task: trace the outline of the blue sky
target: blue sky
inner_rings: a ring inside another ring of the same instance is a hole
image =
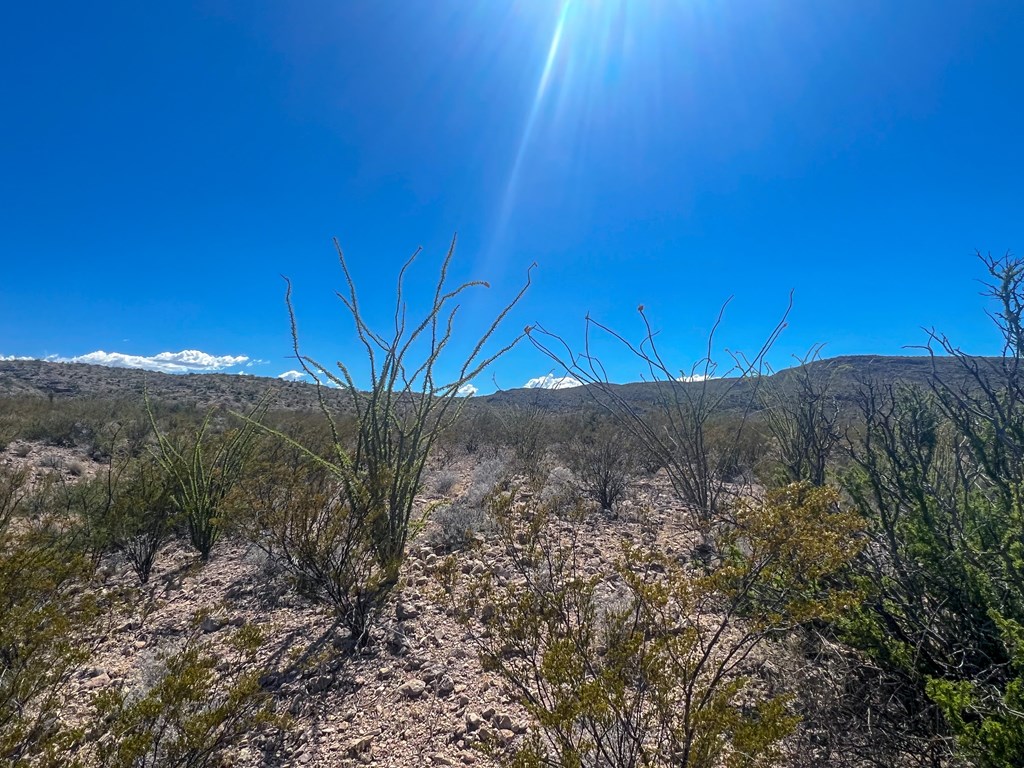
[[[770,358],[778,367],[821,341],[827,355],[901,352],[925,339],[921,326],[936,326],[971,352],[996,352],[974,253],[1024,250],[1024,57],[1024,3],[1013,2],[628,0],[371,0],[302,3],[217,2],[8,4],[0,31],[0,100],[0,356],[78,358],[142,365],[163,353],[165,363],[274,375],[293,369],[281,274],[291,277],[304,351],[325,361],[361,359],[335,290],[344,287],[331,238],[344,246],[371,321],[387,322],[397,269],[417,245],[425,249],[408,287],[413,298],[425,296],[454,231],[460,235],[452,279],[485,279],[492,284],[460,309],[464,344],[512,296],[535,260],[534,286],[509,320],[503,340],[535,320],[578,344],[586,312],[635,339],[641,331],[635,307],[644,303],[669,361],[686,370],[702,353],[705,336],[724,299],[734,296],[718,338],[731,349],[755,349],[795,293],[790,323]],[[525,344],[493,368],[498,386],[510,388],[552,370],[548,361]],[[637,379],[641,367],[618,347],[600,347],[613,378]]]

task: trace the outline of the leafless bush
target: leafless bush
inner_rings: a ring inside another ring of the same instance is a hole
[[[716,333],[724,315],[724,305],[708,336],[705,355],[687,371],[671,367],[659,350],[655,332],[642,306],[638,308],[644,325],[640,341],[634,344],[614,330],[588,317],[583,352],[576,352],[561,337],[538,326],[531,329],[530,338],[534,346],[587,386],[587,391],[611,417],[622,432],[630,435],[647,450],[658,456],[678,497],[696,508],[698,526],[705,537],[724,506],[732,502],[737,494],[729,482],[746,426],[755,409],[757,392],[765,365],[765,358],[786,325],[789,307],[752,358],[732,352],[732,364],[727,371],[719,368],[713,357]],[[637,407],[610,378],[594,350],[599,334],[623,346],[641,361],[653,382],[654,406],[651,412]],[[720,420],[730,399],[733,418],[727,421]],[[724,431],[714,435],[715,428],[725,425]]]
[[[503,441],[506,447],[513,453],[514,470],[529,477],[535,477],[540,474],[547,443],[546,424],[544,411],[536,405],[520,405],[516,404],[507,408],[497,414],[500,421]]]
[[[434,482],[434,490],[441,495],[447,495],[454,487],[458,480],[458,476],[453,471],[442,471],[433,478]]]
[[[759,392],[765,423],[774,441],[778,479],[781,483],[807,480],[816,485],[825,484],[827,469],[840,438],[839,421],[840,410],[835,391],[835,378],[840,368],[832,365],[826,366],[820,359],[821,345],[811,349],[803,358],[798,358],[798,367],[776,374]]]
[[[571,467],[576,476],[583,495],[599,504],[603,511],[613,512],[626,492],[630,476],[635,473],[634,449],[629,436],[607,426],[602,425],[580,431],[569,443],[567,452]]]
[[[62,470],[64,466],[63,460],[58,456],[51,454],[49,454],[42,457],[39,462],[39,465],[44,468],[58,470]]]
[[[477,534],[486,534],[493,530],[494,524],[487,511],[487,500],[506,477],[506,464],[500,458],[482,461],[474,471],[470,486],[460,498],[451,503],[438,508],[432,513],[433,526],[430,536],[430,542],[433,546],[451,552],[471,546]]]

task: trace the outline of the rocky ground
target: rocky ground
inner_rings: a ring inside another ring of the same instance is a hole
[[[94,476],[103,466],[82,449],[53,446],[21,440],[17,440],[8,445],[6,451],[0,452],[0,465],[19,470],[28,470],[31,474],[31,482],[34,487],[45,477],[71,483]]]
[[[368,648],[353,653],[345,630],[337,628],[328,609],[302,598],[265,552],[239,538],[222,539],[209,562],[202,565],[184,540],[173,541],[161,552],[149,584],[140,586],[129,564],[110,557],[99,568],[103,592],[129,595],[93,638],[90,660],[73,674],[64,716],[75,722],[89,717],[95,695],[110,688],[130,693],[143,690],[160,670],[162,657],[179,649],[191,636],[221,652],[241,626],[257,626],[265,637],[259,659],[267,671],[263,683],[292,721],[283,738],[269,739],[254,732],[229,752],[226,764],[240,767],[373,765],[386,766],[457,765],[497,765],[490,752],[516,744],[531,723],[500,676],[483,670],[477,652],[484,628],[479,622],[459,623],[438,578],[449,555],[434,522],[411,542],[400,589],[394,594]],[[616,518],[596,511],[573,529],[583,572],[602,575],[610,599],[615,588],[612,565],[624,541],[653,544],[662,552],[681,555],[693,548],[685,527],[686,511],[677,504],[663,478],[636,481],[631,498]],[[55,472],[71,483],[95,473],[102,467],[76,452],[21,443],[12,445],[1,460],[30,467],[39,477]],[[503,584],[514,578],[505,547],[494,536],[479,534],[471,547],[455,554],[455,570],[470,582],[489,571]],[[419,507],[463,496],[474,482],[472,463],[433,472]],[[547,485],[557,485],[557,470]]]
[[[293,720],[283,740],[264,740],[256,735],[230,752],[228,764],[240,766],[333,766],[353,764],[388,766],[453,765],[496,765],[482,744],[498,749],[513,743],[527,731],[528,721],[498,676],[482,670],[474,642],[482,627],[461,625],[446,602],[436,574],[448,554],[428,527],[411,545],[404,569],[402,588],[395,594],[369,648],[351,654],[345,631],[335,627],[329,610],[300,597],[261,549],[234,537],[221,541],[208,564],[201,564],[185,541],[174,541],[161,552],[149,584],[140,587],[129,565],[110,557],[101,567],[102,590],[135,596],[106,621],[93,643],[90,661],[76,672],[68,692],[67,718],[88,718],[94,695],[112,686],[127,692],[140,689],[159,670],[161,657],[178,649],[190,635],[221,649],[239,626],[257,626],[266,638],[260,658],[270,671],[264,683]],[[21,443],[13,445],[2,460],[31,468],[41,476],[58,471],[70,482],[93,475],[101,466],[74,451]],[[622,538],[642,538],[645,527],[627,517],[614,520],[597,515],[581,540],[588,570],[597,570],[616,554]],[[459,570],[468,580],[500,565],[507,555],[499,544],[479,535],[475,547],[456,555]],[[435,489],[420,500],[422,506],[459,495],[469,482],[470,469],[446,470],[443,495]],[[656,493],[652,486],[639,489],[649,496]]]

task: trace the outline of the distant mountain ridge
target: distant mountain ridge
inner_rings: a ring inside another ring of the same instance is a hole
[[[934,373],[947,382],[958,384],[966,380],[965,372],[959,359],[947,356],[909,356],[849,355],[817,360],[807,365],[814,378],[833,377],[833,391],[840,400],[850,400],[866,380],[926,386]],[[595,401],[585,386],[552,390],[524,389],[508,390],[477,398],[486,403],[514,405],[532,405],[554,411],[577,408]],[[618,396],[642,408],[657,401],[658,387],[700,388],[703,382],[635,382],[615,385]],[[726,410],[742,407],[749,399],[753,378],[736,385],[723,405]],[[762,381],[770,382],[783,391],[793,383],[799,364],[762,377]],[[710,379],[706,384],[713,393],[736,383],[734,379]],[[999,358],[974,358],[978,362],[995,363]]]
[[[33,360],[0,361],[0,396],[33,396],[58,398],[141,399],[147,385],[152,397],[162,401],[203,406],[220,405],[237,406],[254,402],[269,390],[274,394],[276,408],[295,410],[315,407],[317,402],[316,386],[311,383],[258,376],[210,373],[196,374],[171,374],[77,363],[61,363]],[[869,379],[925,385],[934,371],[949,381],[964,379],[962,365],[952,357],[856,355],[822,359],[809,364],[814,376],[834,376],[835,392],[841,398],[852,396],[862,380]],[[472,398],[479,405],[531,405],[553,411],[571,410],[594,402],[591,393],[586,386],[559,389],[527,388],[505,390]],[[628,400],[641,405],[654,402],[658,386],[700,387],[701,383],[635,382],[613,385]],[[794,375],[795,367],[781,370],[764,378],[784,388]],[[742,383],[732,394],[742,401],[750,383]],[[728,379],[708,381],[711,388],[727,386]],[[999,358],[978,358],[979,361],[994,362]]]

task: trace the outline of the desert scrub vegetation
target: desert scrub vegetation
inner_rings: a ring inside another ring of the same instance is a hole
[[[735,507],[732,525],[717,531],[720,559],[709,568],[680,562],[647,545],[623,544],[617,559],[602,571],[587,564],[580,538],[582,518],[556,517],[542,504],[518,501],[514,492],[494,494],[490,507],[517,577],[500,581],[492,572],[466,586],[452,566],[441,573],[442,582],[462,620],[485,625],[476,636],[484,668],[498,673],[536,724],[529,737],[515,749],[496,752],[505,764],[516,766],[745,766],[781,764],[781,742],[798,725],[789,690],[773,690],[756,677],[755,657],[800,625],[835,617],[859,598],[857,592],[834,585],[835,578],[857,552],[847,541],[863,524],[858,515],[842,507],[837,490],[796,484]]]
[[[574,474],[584,496],[598,504],[601,510],[616,513],[619,503],[627,492],[630,481],[638,470],[637,450],[631,439],[603,420],[592,415],[576,422],[573,434],[564,450],[570,468]]]
[[[9,441],[19,439],[65,448],[82,448],[96,458],[102,458],[102,435],[111,423],[133,421],[137,423],[145,423],[143,408],[137,400],[128,398],[107,400],[95,397],[62,399],[23,395],[0,399],[0,424],[4,424],[3,431]]]
[[[317,386],[321,413],[332,435],[328,453],[318,453],[280,432],[276,433],[300,449],[310,463],[309,471],[321,477],[317,492],[294,496],[296,504],[278,504],[268,523],[263,542],[311,595],[332,605],[340,623],[350,631],[356,646],[366,645],[373,620],[397,584],[409,537],[421,524],[413,518],[414,500],[422,485],[425,464],[440,435],[456,419],[465,402],[459,391],[522,338],[522,334],[495,351],[485,351],[496,331],[530,286],[529,271],[524,285],[481,334],[460,363],[444,368],[456,372],[441,380],[441,362],[453,337],[459,299],[469,290],[489,286],[480,280],[449,287],[448,272],[455,249],[454,238],[442,263],[428,308],[418,320],[409,319],[405,293],[406,276],[419,254],[419,249],[406,261],[398,274],[393,327],[383,332],[373,329],[363,315],[353,279],[341,248],[335,243],[348,292],[338,294],[353,325],[368,367],[368,388],[360,388],[351,372],[351,363],[339,362],[333,370],[301,352],[290,281],[286,293],[296,360]],[[341,390],[348,415],[354,420],[354,435],[346,441],[338,431],[338,410],[326,396],[328,386]]]
[[[96,696],[93,704],[101,727],[96,734],[96,765],[106,768],[200,768],[222,765],[225,752],[243,737],[263,731],[272,734],[287,724],[287,720],[274,712],[274,698],[260,686],[262,671],[256,657],[264,639],[256,628],[248,626],[236,630],[223,651],[215,651],[210,642],[203,642],[200,627],[204,615],[194,617],[192,631],[178,650],[160,655],[140,690],[129,694],[117,689],[107,689]]]
[[[573,406],[571,415],[521,397],[520,424],[505,403],[455,400],[453,392],[499,353],[485,353],[508,307],[455,370],[444,364],[463,287],[444,287],[449,253],[424,317],[405,312],[401,276],[393,330],[374,332],[364,318],[346,267],[345,308],[372,371],[369,389],[356,388],[355,360],[329,370],[300,354],[296,314],[291,312],[295,349],[322,402],[317,410],[238,415],[151,401],[152,417],[138,403],[113,423],[110,405],[39,397],[0,401],[0,419],[15,442],[0,458],[0,765],[216,765],[233,760],[232,745],[260,749],[278,734],[278,708],[294,694],[313,697],[299,666],[270,670],[273,653],[249,627],[198,632],[177,615],[141,650],[116,629],[130,612],[116,600],[158,614],[161,603],[216,595],[206,576],[242,551],[206,565],[165,544],[190,537],[179,477],[234,478],[213,516],[215,542],[238,533],[270,555],[273,597],[246,583],[230,584],[235,594],[303,616],[302,632],[323,618],[289,589],[328,606],[314,664],[330,665],[330,707],[352,696],[339,669],[395,651],[389,640],[352,658],[342,653],[393,630],[402,609],[375,625],[397,589],[421,617],[440,618],[423,585],[425,574],[440,574],[464,641],[472,644],[516,719],[514,733],[496,716],[461,735],[507,765],[648,766],[813,765],[1005,768],[1024,764],[1024,547],[1024,370],[1020,367],[1024,266],[1014,258],[985,259],[1003,355],[984,359],[965,355],[938,332],[930,336],[935,371],[915,385],[868,377],[855,392],[847,372],[809,355],[796,369],[769,377],[741,360],[738,383],[715,379],[713,362],[676,372],[646,340],[637,347],[657,373],[641,402],[604,381],[590,382],[595,414]],[[92,707],[65,701],[85,686],[99,639],[109,635],[134,668],[115,676]],[[92,457],[83,476],[34,471],[47,454]],[[250,442],[236,474],[213,458],[244,429]],[[403,571],[407,545],[421,530],[427,542]],[[641,514],[618,512],[624,486]],[[299,641],[275,659],[294,661],[308,648]],[[431,507],[422,491],[460,493]],[[161,550],[183,570],[158,569]],[[412,640],[423,624],[402,618]],[[77,449],[39,446],[74,439]]]
[[[225,518],[228,514],[227,502],[244,474],[260,433],[260,425],[269,404],[264,398],[240,419],[239,426],[213,432],[212,427],[217,410],[210,410],[197,429],[170,433],[161,431],[147,397],[147,413],[158,445],[154,455],[166,474],[171,488],[170,495],[176,508],[187,524],[190,541],[205,562],[209,559],[213,549],[223,530]]]
[[[89,649],[81,635],[82,627],[92,621],[98,609],[96,598],[79,588],[92,571],[89,561],[77,552],[70,537],[62,530],[61,521],[46,518],[28,519],[24,513],[29,493],[27,472],[0,467],[0,763],[15,766],[51,766],[76,765],[67,752],[80,733],[61,724],[57,716],[65,696],[64,688],[75,668],[88,656]]]
[[[127,462],[117,478],[118,487],[113,499],[105,526],[111,548],[124,556],[142,584],[148,583],[160,549],[168,540],[178,520],[178,506],[174,503],[172,487],[158,460],[149,453]]]
[[[503,446],[512,454],[514,471],[535,478],[543,476],[543,463],[548,446],[550,431],[545,412],[535,404],[514,404],[499,410],[496,414],[500,424],[500,433]]]
[[[806,480],[815,485],[824,485],[841,437],[841,405],[835,390],[835,380],[841,371],[835,366],[821,366],[821,348],[819,344],[797,361],[798,365],[780,374],[781,382],[774,377],[758,390],[761,418],[773,441],[773,466],[769,473],[777,485]]]
[[[12,414],[2,414],[0,417],[0,453],[6,451],[11,443],[18,434],[17,423]]]
[[[440,441],[443,446],[451,451],[457,448],[472,458],[481,455],[494,457],[502,450],[504,442],[502,438],[503,427],[500,417],[490,408],[470,401],[465,405],[452,425],[442,436]]]
[[[707,338],[706,355],[687,370],[672,367],[663,357],[656,342],[657,335],[642,304],[638,309],[644,327],[639,343],[631,342],[618,332],[587,315],[583,352],[576,352],[559,336],[537,325],[528,336],[535,347],[584,384],[589,395],[613,418],[619,430],[635,439],[663,467],[678,497],[695,508],[698,523],[706,529],[722,509],[737,497],[737,484],[730,483],[743,463],[741,454],[750,421],[757,408],[758,390],[766,369],[765,358],[786,326],[792,296],[788,308],[757,352],[750,356],[735,354],[728,369],[721,369],[713,356],[716,335],[729,301],[722,308]],[[599,334],[623,346],[642,363],[655,400],[652,410],[639,409],[608,377],[605,368],[595,353]],[[722,419],[726,403],[738,397],[741,402],[731,407],[730,419]]]
[[[452,552],[472,547],[478,535],[493,532],[494,525],[488,510],[488,502],[491,496],[509,481],[508,463],[500,458],[482,459],[473,469],[469,487],[460,496],[451,502],[439,504],[431,514],[432,524],[428,534],[430,543],[436,548],[444,552]]]
[[[981,360],[964,355],[945,337],[932,332],[930,352],[946,354],[959,362],[963,375],[954,380],[935,376],[927,389],[876,382],[865,387],[859,396],[860,422],[847,447],[853,465],[844,477],[847,490],[867,517],[869,542],[853,565],[851,579],[863,587],[867,598],[838,625],[843,639],[866,652],[885,672],[882,683],[892,690],[890,699],[899,704],[888,723],[883,710],[880,725],[934,765],[958,755],[976,766],[1007,766],[1024,764],[1024,731],[1019,707],[1023,680],[1019,656],[1024,622],[1024,559],[1021,541],[1022,458],[1024,454],[1024,385],[1020,355],[1024,262],[1008,257],[982,259],[990,278],[988,292],[998,308],[992,315],[1004,346],[1001,358]],[[905,716],[916,711],[931,714],[920,719]]]

